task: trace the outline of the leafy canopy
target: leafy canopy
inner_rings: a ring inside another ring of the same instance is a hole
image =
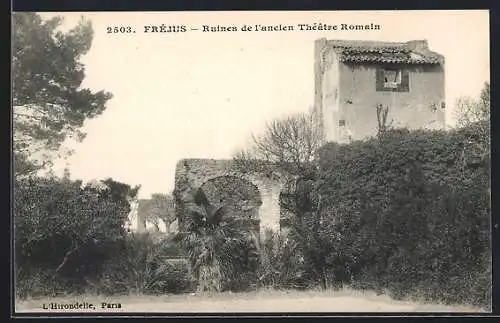
[[[91,49],[93,31],[91,23],[82,18],[76,26],[65,33],[57,29],[62,23],[62,17],[55,17],[45,21],[36,13],[25,12],[21,13],[13,13],[13,50],[12,65],[13,93],[12,97],[14,121],[14,151],[18,162],[26,162],[35,150],[57,151],[64,140],[69,137],[82,141],[85,134],[80,130],[85,120],[100,115],[105,109],[105,104],[113,95],[104,91],[95,92],[81,86],[85,76],[85,69],[80,59]],[[18,171],[30,172],[43,166],[37,163],[36,167],[23,165]]]
[[[85,257],[82,252],[89,252],[114,241],[123,240],[125,233],[124,225],[130,210],[126,197],[136,195],[138,187],[132,188],[128,185],[109,179],[105,181],[107,189],[102,191],[91,184],[83,185],[81,181],[70,181],[66,179],[30,177],[14,181],[14,208],[16,236],[16,248],[18,257],[16,262],[18,266],[30,265],[58,271],[66,266],[70,259],[83,261]],[[98,259],[86,258],[91,262],[99,263]]]

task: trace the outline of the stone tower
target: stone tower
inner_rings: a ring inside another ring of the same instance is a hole
[[[325,141],[332,141],[343,143],[374,136],[378,131],[378,126],[376,107],[381,106],[388,110],[388,125],[395,127],[441,129],[445,127],[445,97],[444,56],[430,50],[426,40],[414,40],[406,42],[389,42],[328,40],[324,38],[315,41],[315,99],[314,107]]]

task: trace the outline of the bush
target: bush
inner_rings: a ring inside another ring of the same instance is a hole
[[[322,224],[318,233],[319,239],[327,245],[330,252],[325,263],[326,271],[333,272],[337,280],[348,282],[358,288],[369,288],[387,292],[396,299],[416,294],[428,299],[459,303],[486,304],[490,302],[491,279],[487,268],[491,265],[490,232],[489,155],[485,154],[482,139],[473,136],[473,126],[452,132],[391,130],[379,138],[347,145],[328,144],[321,151],[317,193],[321,196],[322,206],[317,218]]]
[[[234,292],[238,292],[251,290],[257,288],[257,270],[259,262],[257,245],[256,240],[253,236],[249,235],[240,243],[239,247],[231,250],[231,255],[233,259],[232,264],[228,268],[229,270],[227,275],[223,284],[223,290],[229,290]]]
[[[265,237],[260,246],[260,265],[258,269],[259,286],[264,287],[270,287],[280,289],[286,289],[290,288],[297,289],[301,289],[307,287],[307,279],[304,264],[304,258],[299,251],[295,241],[272,231],[266,232]]]
[[[133,234],[127,237],[124,243],[113,258],[106,262],[105,269],[95,282],[91,282],[95,292],[102,294],[155,294],[178,293],[184,292],[192,290],[193,284],[190,273],[188,269],[187,262],[181,258],[172,259],[172,255],[180,255],[179,249],[176,244],[167,238],[161,239],[156,239],[150,234],[146,233],[137,235]]]
[[[54,284],[53,288],[47,285],[47,290],[60,290],[55,286],[64,285],[64,292],[79,292],[85,285],[85,277],[95,277],[102,268],[102,264],[112,252],[113,246],[125,236],[124,226],[129,210],[129,205],[124,196],[120,197],[112,191],[102,191],[91,186],[82,187],[82,182],[47,178],[37,178],[17,179],[14,184],[15,257],[17,277],[17,285],[29,286],[28,280],[33,279],[34,284]],[[50,274],[51,278],[45,277]]]
[[[48,271],[44,269],[36,269],[36,268],[29,271],[21,269],[16,272],[16,284],[15,282],[17,296],[21,298],[34,297],[53,296],[64,295],[68,293],[68,290],[75,290],[75,286],[68,286],[68,282],[63,278],[57,276],[57,274],[52,271]]]

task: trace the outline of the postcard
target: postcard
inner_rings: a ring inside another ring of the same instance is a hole
[[[95,12],[14,12],[12,17],[13,215],[15,313],[48,316],[62,313],[71,316],[111,314],[171,315],[184,314],[242,315],[340,313],[491,312],[491,247],[489,14],[486,10],[411,11]]]

